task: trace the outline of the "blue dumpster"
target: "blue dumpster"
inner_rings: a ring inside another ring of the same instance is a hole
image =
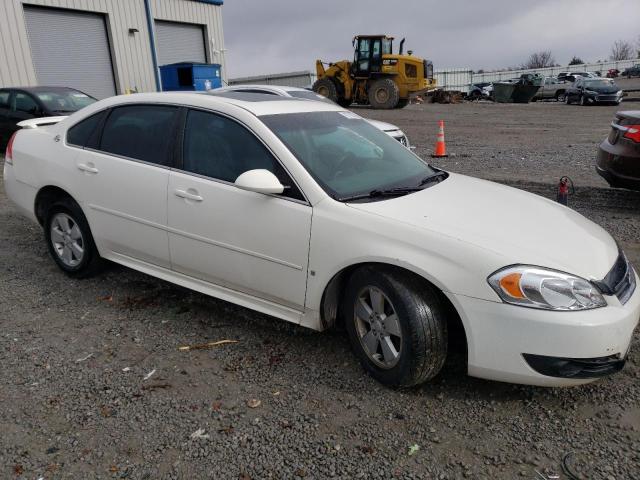
[[[218,64],[188,63],[177,63],[161,66],[160,69],[163,91],[204,91],[215,88],[221,87],[221,66]]]

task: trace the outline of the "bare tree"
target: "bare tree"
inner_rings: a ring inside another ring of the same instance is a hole
[[[616,40],[611,48],[610,60],[614,60],[615,61],[620,60],[624,60],[632,58],[635,56],[634,48],[629,42],[622,40]]]
[[[573,57],[568,64],[569,66],[574,65],[585,64],[586,62],[582,59],[579,57],[574,55]]]
[[[532,69],[550,67],[556,63],[554,58],[550,50],[542,51],[531,54],[528,60],[520,66],[523,69]]]

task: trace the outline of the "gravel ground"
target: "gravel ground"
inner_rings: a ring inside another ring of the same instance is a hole
[[[509,478],[538,479],[554,473],[565,479],[561,466],[564,457],[582,479],[640,479],[640,342],[636,334],[626,369],[618,374],[581,388],[553,389],[510,385],[467,377],[460,357],[454,357],[435,380],[417,389],[398,391],[384,388],[365,375],[352,356],[345,334],[338,332],[314,333],[230,304],[197,294],[116,265],[94,279],[79,281],[63,276],[48,257],[40,229],[18,216],[0,189],[0,478],[205,478],[228,479],[295,478]],[[429,155],[440,119],[445,119],[449,151],[457,155],[436,163],[451,170],[499,181],[552,197],[558,177],[568,173],[578,186],[571,205],[609,230],[640,265],[640,194],[608,189],[592,169],[596,144],[606,135],[615,107],[569,107],[548,102],[526,105],[463,104],[411,106],[398,112],[357,111],[402,126],[421,154]],[[178,347],[226,339],[239,341],[205,350],[180,351]]]

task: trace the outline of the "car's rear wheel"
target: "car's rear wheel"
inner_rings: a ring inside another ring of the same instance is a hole
[[[73,201],[69,199],[62,199],[50,206],[47,212],[44,227],[47,244],[50,254],[58,266],[67,274],[74,277],[85,277],[96,273],[102,265],[102,260],[98,253],[87,221],[80,207]]]
[[[556,94],[556,100],[559,102],[564,102],[565,100],[565,94],[564,92],[560,92]]]
[[[447,324],[444,305],[437,292],[429,285],[411,274],[389,269],[362,267],[352,275],[343,300],[342,310],[353,349],[364,367],[374,378],[386,385],[404,387],[420,384],[432,378],[441,370],[447,355]]]

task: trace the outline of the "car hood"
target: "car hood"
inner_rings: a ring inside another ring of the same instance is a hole
[[[368,122],[375,127],[385,132],[401,130],[400,128],[392,124],[377,120],[369,119],[364,119]]]
[[[445,181],[415,193],[387,200],[365,203],[349,203],[351,207],[450,237],[457,242],[462,241],[488,251],[503,258],[503,266],[514,264],[528,264],[550,268],[573,274],[592,280],[601,280],[612,267],[618,255],[618,247],[612,237],[602,228],[571,209],[539,196],[517,189],[491,182],[451,173]]]

